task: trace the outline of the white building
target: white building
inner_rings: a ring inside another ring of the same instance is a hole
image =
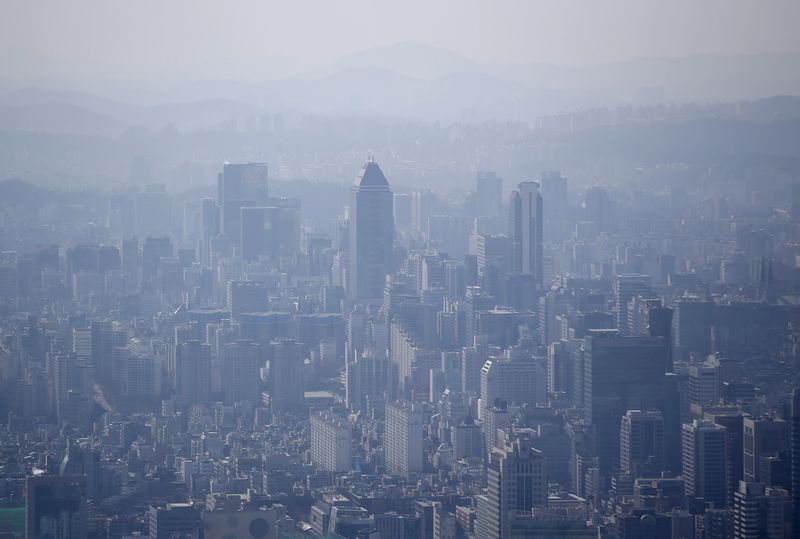
[[[348,421],[328,412],[320,411],[312,413],[310,417],[311,435],[311,459],[320,469],[337,472],[348,472],[352,467],[352,426]]]
[[[422,415],[410,402],[401,400],[386,405],[386,427],[384,439],[384,448],[386,467],[389,472],[404,474],[423,471],[423,422]]]

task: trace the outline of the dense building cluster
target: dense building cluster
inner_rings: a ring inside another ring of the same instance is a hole
[[[800,251],[800,187],[790,182],[769,201],[678,188],[630,192],[616,186],[573,188],[559,171],[509,185],[493,171],[479,171],[471,194],[457,204],[428,189],[394,192],[381,167],[370,158],[358,175],[338,221],[313,227],[302,213],[304,200],[273,195],[264,163],[223,164],[215,197],[183,200],[177,231],[173,197],[161,186],[108,194],[105,221],[60,227],[58,215],[0,213],[3,224],[27,231],[0,249],[0,538],[309,538],[383,539],[608,538],[786,538],[800,535]]]

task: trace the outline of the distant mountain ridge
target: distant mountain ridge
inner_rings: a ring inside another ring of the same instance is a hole
[[[706,55],[675,58],[647,58],[588,66],[562,66],[544,63],[486,65],[448,50],[416,43],[401,43],[355,52],[301,76],[252,82],[215,80],[193,81],[161,89],[146,88],[148,95],[157,95],[139,103],[119,98],[112,92],[99,94],[70,89],[58,90],[34,86],[14,89],[0,96],[0,129],[65,132],[73,125],[76,132],[113,133],[136,124],[157,130],[169,124],[186,131],[214,128],[228,120],[266,113],[308,114],[315,113],[338,116],[373,115],[408,119],[449,121],[490,119],[532,121],[538,116],[622,104],[639,104],[757,100],[780,95],[800,95],[800,53],[774,53],[751,55]]]

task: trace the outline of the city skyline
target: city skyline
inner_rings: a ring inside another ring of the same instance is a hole
[[[538,1],[262,2],[21,2],[11,0],[0,11],[0,539],[783,539],[800,535],[800,73],[797,2],[581,0],[559,4]]]

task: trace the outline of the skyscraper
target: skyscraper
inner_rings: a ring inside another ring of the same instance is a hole
[[[690,355],[700,360],[704,359],[712,350],[711,332],[713,323],[714,307],[713,302],[692,298],[682,298],[676,302],[674,319],[675,335],[675,351],[678,358],[683,359],[689,359]]]
[[[241,208],[241,252],[242,256],[245,260],[252,261],[257,260],[259,255],[267,255],[267,239],[268,231],[266,225],[266,207],[251,207],[249,206]]]
[[[239,340],[222,346],[222,383],[225,403],[231,405],[241,401],[247,401],[254,404],[259,403],[259,387],[260,347],[257,343],[247,340]]]
[[[682,432],[683,475],[686,496],[701,498],[716,508],[725,508],[727,499],[726,476],[726,428],[709,421],[694,420],[691,424],[687,423],[683,425]]]
[[[590,222],[594,222],[600,231],[604,231],[608,229],[610,224],[610,203],[608,193],[604,187],[596,186],[588,189],[585,195],[584,210],[585,219]]]
[[[769,457],[778,457],[789,449],[789,423],[781,419],[767,416],[759,417],[744,417],[743,422],[743,479],[747,482],[766,482],[766,478],[762,478],[762,462]]]
[[[564,238],[562,231],[566,231],[567,213],[567,179],[558,171],[547,171],[542,173],[541,182],[541,188],[543,203],[543,212],[544,234],[545,241],[551,242],[560,240]]]
[[[785,538],[784,521],[784,491],[779,489],[765,488],[764,483],[756,482],[740,481],[738,490],[735,494],[734,511],[734,539],[761,539],[781,539]]]
[[[149,185],[144,192],[139,193],[136,197],[136,233],[141,236],[154,235],[162,235],[169,231],[171,226],[171,204],[170,199],[164,185]]]
[[[249,313],[264,312],[268,310],[269,299],[266,283],[257,281],[239,281],[229,280],[227,284],[227,306],[234,318],[238,318],[241,313]]]
[[[93,320],[90,322],[91,342],[91,362],[100,380],[106,383],[111,382],[112,378],[112,361],[114,348],[127,345],[128,336],[126,332],[118,329],[119,325],[111,321],[105,320]]]
[[[176,390],[180,406],[190,406],[194,404],[201,404],[206,405],[210,402],[211,394],[211,348],[209,344],[204,344],[197,340],[191,340],[187,342],[178,344],[176,350]]]
[[[368,398],[374,398],[390,400],[394,399],[394,381],[396,376],[393,372],[393,363],[384,355],[368,354],[358,354],[353,361],[348,361],[345,368],[346,392],[346,404],[349,410],[361,410],[365,408]]]
[[[688,370],[689,378],[688,390],[689,404],[708,404],[715,403],[719,400],[720,389],[719,368],[707,362],[703,363],[690,365]]]
[[[567,194],[567,179],[562,175],[560,171],[546,171],[542,173],[541,183],[543,203],[543,216],[545,223],[566,220]]]
[[[219,208],[216,202],[210,198],[205,198],[202,202],[202,215],[201,219],[202,227],[202,234],[200,248],[200,262],[205,267],[211,267],[211,254],[212,250],[211,245],[212,240],[220,233],[220,227]]]
[[[537,286],[541,288],[543,275],[543,252],[542,248],[543,234],[542,197],[539,191],[539,183],[530,181],[520,182],[517,191],[512,192],[510,214],[510,234],[513,246],[513,273],[533,274]]]
[[[791,463],[791,491],[793,495],[792,500],[793,530],[800,530],[800,494],[800,457],[800,388],[794,388],[791,395],[790,408],[790,441]]]
[[[31,539],[47,538],[60,539],[85,539],[87,535],[87,517],[85,485],[85,477],[81,475],[43,475],[27,477],[26,482],[27,499],[26,504],[26,538]]]
[[[546,395],[546,364],[544,359],[531,357],[523,353],[517,352],[517,354],[510,353],[505,357],[490,357],[485,363],[481,371],[481,404],[484,409],[492,405],[498,398],[510,403],[534,405],[543,401]]]
[[[401,400],[386,404],[386,423],[384,439],[384,448],[386,467],[388,471],[405,475],[414,472],[423,472],[423,419],[422,415],[411,402]]]
[[[366,300],[379,301],[382,297],[387,275],[392,271],[393,242],[394,236],[393,197],[386,178],[377,163],[371,160],[364,165],[356,179],[356,183],[352,189],[352,200],[350,210],[350,228],[349,297],[355,300]]]
[[[630,410],[623,416],[620,431],[620,470],[632,474],[636,477],[656,477],[664,468],[664,421],[662,413],[658,411]]]
[[[716,407],[710,411],[705,411],[703,419],[709,420],[726,428],[726,479],[727,499],[730,508],[734,506],[734,496],[739,487],[739,482],[743,476],[744,436],[743,420],[744,416],[743,412],[735,407]]]
[[[302,352],[303,348],[302,344],[290,339],[281,339],[271,343],[273,354],[270,360],[269,377],[269,387],[270,401],[273,411],[298,412],[304,408],[304,394],[303,371],[304,360]]]
[[[221,231],[231,243],[238,245],[241,239],[241,208],[248,206],[262,206],[266,205],[268,194],[268,165],[263,163],[231,164],[227,162],[218,177],[218,200],[221,210]]]
[[[478,171],[476,179],[476,209],[478,215],[487,215],[498,214],[502,212],[502,200],[503,182],[502,178],[497,177],[496,173],[492,171]]]
[[[576,353],[576,404],[584,411],[584,419],[593,433],[595,456],[599,457],[601,476],[608,478],[619,458],[620,426],[622,417],[629,409],[664,410],[664,375],[666,348],[663,339],[650,337],[624,337],[616,330],[589,330],[588,335],[584,340],[583,349]]]
[[[516,512],[530,512],[533,508],[547,505],[548,487],[544,455],[532,446],[528,438],[519,438],[512,441],[507,441],[502,448],[493,448],[487,470],[488,476],[488,489],[486,495],[478,496],[478,515],[476,525],[476,539],[497,539],[509,537],[509,521]]]
[[[649,297],[652,295],[651,278],[649,275],[636,274],[620,274],[615,276],[613,283],[614,305],[616,320],[616,327],[622,331],[627,333],[629,316],[628,309],[630,300],[637,296]]]

